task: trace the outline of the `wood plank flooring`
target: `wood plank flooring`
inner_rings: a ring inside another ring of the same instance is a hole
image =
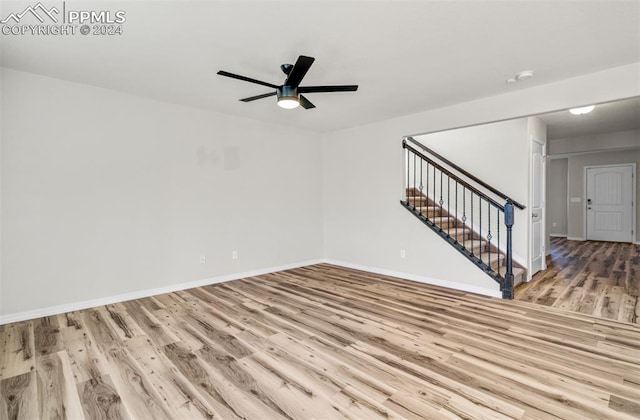
[[[0,419],[333,419],[630,419],[640,417],[640,326],[529,303],[488,298],[323,264],[44,318],[0,326]]]
[[[640,246],[631,244],[589,241],[570,241],[563,238],[551,238],[551,254],[547,259],[547,270],[536,274],[530,282],[519,285],[515,290],[515,299],[569,310],[616,320],[640,324]]]

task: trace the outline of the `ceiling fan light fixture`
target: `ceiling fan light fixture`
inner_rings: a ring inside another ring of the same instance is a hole
[[[299,102],[296,98],[292,98],[287,97],[283,98],[279,98],[277,103],[281,108],[288,109],[293,109],[299,106]]]
[[[296,89],[285,85],[277,89],[277,102],[279,107],[286,109],[293,109],[299,106],[300,104]]]
[[[583,107],[575,108],[570,109],[569,112],[574,115],[582,115],[587,114],[593,111],[595,107],[594,105],[591,105]]]

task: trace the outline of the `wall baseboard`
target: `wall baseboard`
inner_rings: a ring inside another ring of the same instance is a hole
[[[329,259],[324,259],[325,263],[354,269],[388,276],[395,277],[427,284],[478,294],[491,297],[495,297],[502,298],[502,293],[498,290],[489,289],[461,283],[438,279],[390,270],[374,267],[367,266]]]
[[[566,234],[549,234],[550,237],[556,237],[563,238],[567,238],[568,235]]]
[[[367,266],[329,259],[314,259],[285,265],[214,277],[190,282],[168,285],[163,287],[143,290],[101,298],[48,307],[5,315],[0,315],[0,325],[81,310],[167,293],[261,275],[317,264],[325,263],[398,278],[464,291],[491,297],[501,298],[501,291],[490,289],[422,276],[374,267]]]
[[[279,266],[226,275],[183,283],[173,284],[158,288],[143,290],[101,298],[61,305],[4,315],[0,315],[0,325],[70,312],[112,304],[167,293],[240,279],[296,268],[317,264],[324,262],[322,259],[316,259]]]

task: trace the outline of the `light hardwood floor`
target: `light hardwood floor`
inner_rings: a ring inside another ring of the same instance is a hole
[[[0,418],[5,419],[287,419],[395,419],[399,418],[466,419],[628,419],[640,417],[640,326],[523,302],[493,299],[323,264],[35,320],[0,326]]]
[[[530,282],[519,285],[515,290],[515,299],[632,323],[640,323],[640,246],[631,244],[590,241],[570,241],[563,238],[551,238],[551,254],[547,259],[548,270],[536,274]]]

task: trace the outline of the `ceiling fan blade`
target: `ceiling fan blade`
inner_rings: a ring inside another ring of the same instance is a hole
[[[307,98],[302,95],[300,95],[300,99],[299,102],[301,106],[305,109],[310,109],[315,108],[315,105],[308,100]]]
[[[276,95],[276,92],[272,92],[270,93],[264,94],[240,99],[240,101],[245,102],[249,102],[260,99]]]
[[[304,77],[315,60],[315,58],[301,55],[298,58],[293,68],[289,74],[284,84],[290,86],[296,89]]]
[[[273,84],[261,81],[247,77],[227,72],[225,71],[221,70],[216,73],[219,75],[237,79],[240,80],[253,83],[258,84],[272,88],[277,89],[278,87],[279,86]]]
[[[312,86],[298,87],[298,93],[305,93],[328,92],[344,92],[357,91],[359,85],[336,85],[332,86]]]

